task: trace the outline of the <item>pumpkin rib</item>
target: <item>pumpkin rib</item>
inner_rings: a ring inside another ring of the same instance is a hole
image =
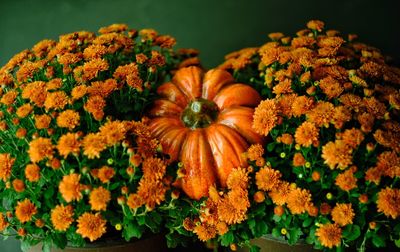
[[[187,106],[188,102],[185,95],[184,94],[175,84],[171,82],[168,82],[163,84],[157,88],[157,94],[158,94],[162,97],[176,104],[182,108],[184,108]]]
[[[261,102],[261,98],[257,91],[251,87],[244,84],[236,83],[224,87],[214,98],[213,101],[216,103],[220,110],[236,105],[240,106],[244,106],[255,107]]]
[[[189,129],[182,127],[174,127],[176,128],[172,128],[167,131],[163,132],[162,136],[159,137],[159,140],[162,147],[164,153],[168,154],[170,157],[170,161],[177,161],[179,157],[179,153],[181,152],[182,144],[186,137],[189,131]]]
[[[154,117],[161,116],[168,116],[166,117],[173,116],[178,116],[182,113],[183,109],[175,103],[169,100],[165,99],[159,99],[155,101],[154,100],[154,104],[151,110],[149,111],[149,115]]]
[[[181,184],[182,188],[188,196],[197,200],[208,194],[208,190],[210,186],[215,185],[214,163],[211,157],[211,148],[204,133],[204,129],[196,129],[190,131],[182,146],[181,153],[181,161],[183,165],[185,176],[177,183]],[[195,153],[198,155],[193,155]]]
[[[213,156],[215,161],[216,169],[219,180],[219,182],[222,187],[226,187],[226,181],[232,169],[240,166],[244,164],[241,159],[241,153],[245,152],[247,145],[243,139],[232,129],[226,126],[219,124],[214,124],[209,127],[205,129],[208,141],[210,145]]]
[[[263,143],[264,138],[256,132],[254,130],[252,126],[253,117],[254,109],[252,108],[240,106],[235,106],[226,109],[222,111],[219,115],[216,123],[225,125],[235,130],[246,139],[249,143],[253,144],[258,143]]]
[[[188,101],[196,99],[201,97],[202,88],[202,80],[203,74],[202,70],[198,67],[192,66],[193,67],[182,68],[178,70],[172,80],[172,81],[183,93],[187,98]]]
[[[213,100],[214,98],[220,90],[222,88],[228,84],[233,83],[234,79],[232,75],[228,72],[220,69],[212,69],[207,72],[204,77],[203,82],[202,94],[202,98],[210,100]]]
[[[167,133],[168,131],[177,127],[185,129],[184,125],[183,124],[179,118],[171,117],[158,117],[153,119],[152,119],[149,125],[149,129],[152,135],[152,137],[158,138]]]

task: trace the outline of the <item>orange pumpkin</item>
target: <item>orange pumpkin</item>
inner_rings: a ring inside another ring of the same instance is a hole
[[[250,143],[261,143],[264,139],[252,129],[252,123],[254,109],[262,99],[256,90],[245,84],[235,83],[231,74],[226,71],[217,69],[211,70],[204,74],[199,67],[188,67],[178,70],[172,80],[160,86],[156,92],[162,97],[155,101],[153,106],[149,113],[151,118],[150,129],[154,137],[158,138],[162,146],[164,153],[169,154],[172,161],[180,161],[182,165],[181,171],[182,175],[176,182],[190,198],[198,199],[208,195],[208,187],[217,184],[225,188],[227,177],[233,168],[246,165],[241,154],[246,151]]]

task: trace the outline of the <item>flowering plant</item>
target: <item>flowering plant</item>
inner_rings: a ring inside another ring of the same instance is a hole
[[[151,137],[143,113],[155,97],[155,89],[162,81],[170,76],[171,71],[181,65],[197,63],[194,50],[183,50],[177,53],[170,48],[175,44],[175,39],[166,35],[160,35],[153,29],[131,30],[124,24],[117,24],[99,29],[100,35],[84,31],[61,35],[59,41],[44,40],[35,45],[31,50],[26,50],[14,56],[0,71],[0,200],[0,233],[5,236],[14,235],[21,239],[23,250],[42,241],[44,251],[54,245],[63,249],[69,243],[73,246],[83,246],[86,238],[92,242],[106,235],[122,235],[127,241],[146,232],[159,232],[162,220],[158,205],[167,199],[171,201],[169,190],[171,181],[164,158],[159,152],[158,141]]]
[[[218,239],[223,245],[236,244],[241,245],[248,244],[250,239],[267,234],[287,239],[289,244],[295,244],[301,239],[316,248],[328,250],[334,248],[356,247],[363,251],[370,247],[384,247],[394,243],[400,247],[400,156],[400,126],[399,121],[400,99],[400,69],[388,65],[378,49],[356,41],[356,35],[349,35],[346,40],[336,30],[325,30],[323,22],[314,20],[307,23],[307,28],[298,32],[296,37],[292,38],[279,33],[273,33],[268,36],[273,40],[258,48],[247,48],[226,56],[226,61],[219,67],[232,72],[237,81],[251,84],[265,97],[254,112],[253,127],[258,133],[270,137],[265,145],[252,145],[244,155],[250,164],[249,168],[239,168],[232,172],[228,181],[228,191],[210,187],[209,197],[202,206],[198,216],[187,220],[187,229],[195,232],[201,240]]]

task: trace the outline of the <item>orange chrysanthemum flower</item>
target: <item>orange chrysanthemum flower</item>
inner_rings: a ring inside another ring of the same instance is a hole
[[[334,246],[338,247],[341,243],[342,231],[340,227],[336,224],[323,224],[316,230],[315,234],[318,238],[322,245],[329,248],[333,248]]]
[[[341,140],[337,140],[334,142],[329,142],[325,145],[324,145],[322,149],[322,153],[321,157],[325,160],[324,163],[328,165],[333,170],[336,166],[340,169],[344,169],[350,165],[352,164],[352,150],[345,142]]]
[[[335,184],[341,189],[345,191],[349,191],[355,188],[357,188],[357,179],[354,175],[354,173],[352,169],[349,169],[342,173],[337,176],[335,180]]]
[[[306,162],[305,158],[304,157],[301,153],[295,153],[293,157],[293,166],[303,166]]]
[[[73,110],[65,110],[60,113],[57,118],[57,125],[62,128],[67,128],[70,130],[74,129],[75,127],[79,125],[80,121],[80,117],[79,113]]]
[[[48,91],[55,90],[56,90],[62,87],[63,83],[61,78],[56,78],[51,80],[46,84],[46,88]],[[66,96],[65,98],[67,98]]]
[[[278,106],[277,102],[274,100],[268,99],[263,101],[262,101],[255,110],[253,118],[253,127],[257,133],[267,136],[271,130],[273,128],[278,124],[280,124],[282,119],[280,115],[280,109]]]
[[[234,189],[229,192],[227,196],[220,200],[217,205],[218,215],[219,220],[224,222],[229,225],[233,224],[240,223],[247,218],[247,210],[250,205],[247,190],[239,189]]]
[[[134,210],[142,206],[144,203],[143,199],[137,194],[130,194],[127,200],[127,204],[130,208]]]
[[[3,104],[8,106],[14,103],[15,100],[18,95],[18,92],[11,90],[13,91],[10,91],[5,94],[1,97],[0,102],[3,103]]]
[[[238,167],[238,168],[232,170],[227,179],[227,185],[228,189],[240,188],[245,190],[248,186],[248,180],[249,182],[248,174],[245,168]]]
[[[124,139],[126,135],[128,128],[126,124],[126,123],[119,121],[109,121],[102,125],[99,130],[99,134],[104,137],[105,141],[108,146],[111,146],[118,143]]]
[[[331,213],[333,221],[340,226],[345,226],[353,223],[353,219],[355,215],[353,208],[351,203],[347,204],[343,203],[337,203],[335,207],[333,208]]]
[[[377,203],[378,212],[383,212],[387,217],[391,217],[395,220],[399,215],[400,217],[400,189],[385,187],[387,188],[381,190],[378,194]]]
[[[108,183],[115,174],[115,170],[113,168],[106,166],[104,166],[99,169],[98,168],[97,178],[103,183]]]
[[[301,214],[305,212],[306,212],[311,203],[311,195],[309,191],[305,189],[295,188],[297,189],[290,190],[292,191],[288,194],[287,201],[287,205],[289,209],[292,214]]]
[[[291,134],[285,133],[281,135],[282,136],[277,137],[276,141],[279,143],[283,143],[284,144],[289,145],[293,143],[293,136]]]
[[[36,164],[28,164],[25,169],[25,176],[27,180],[31,182],[35,182],[39,181],[40,177],[40,167]]]
[[[80,183],[80,175],[76,174],[72,173],[74,174],[65,175],[59,185],[59,190],[61,194],[65,201],[69,203],[70,202],[74,200],[80,201],[79,200],[83,197],[81,192],[82,190],[82,186]]]
[[[79,217],[77,221],[77,225],[78,229],[77,228],[76,233],[80,234],[83,238],[87,238],[92,242],[96,240],[102,236],[106,231],[106,223],[107,221],[103,219],[103,217],[98,213],[94,214],[86,212]]]
[[[48,93],[45,100],[44,105],[47,111],[48,111],[51,109],[63,109],[68,103],[68,97],[64,91],[55,91],[57,92]]]
[[[99,59],[97,58],[87,62],[83,65],[83,77],[82,75],[83,80],[91,80],[96,77],[99,73],[99,72],[107,70],[110,67],[105,59]]]
[[[103,187],[99,187],[92,190],[89,197],[89,201],[92,210],[101,211],[101,210],[105,211],[107,207],[108,202],[111,200],[111,195],[110,191],[109,191]]]
[[[8,222],[3,214],[4,213],[0,213],[0,232],[4,231],[9,225],[9,223]]]
[[[381,171],[383,175],[393,178],[397,176],[400,176],[400,157],[393,151],[386,151],[379,154],[377,164],[377,168]]]
[[[352,115],[350,110],[344,106],[336,106],[334,110],[334,115],[332,121],[336,129],[341,129],[344,125],[344,124],[352,119]]]
[[[39,162],[44,159],[47,158],[51,158],[53,155],[53,149],[54,147],[52,143],[51,144],[51,139],[40,137],[39,138],[32,140],[29,144],[29,148],[28,152],[30,159],[33,163]]]
[[[91,96],[85,104],[84,107],[85,110],[91,114],[94,118],[94,119],[99,121],[103,119],[104,115],[104,111],[103,110],[106,105],[106,102],[103,97],[99,96]]]
[[[313,123],[318,127],[324,126],[328,127],[330,122],[332,119],[334,115],[334,107],[332,103],[326,102],[318,102],[314,108],[307,113],[307,120]]]
[[[88,92],[90,96],[98,96],[106,98],[108,96],[114,91],[117,90],[118,86],[117,81],[114,79],[108,79],[104,81],[99,81],[93,82],[90,84],[92,85],[87,88],[87,92]]]
[[[15,214],[17,219],[22,223],[28,222],[28,221],[32,220],[32,217],[37,213],[37,209],[35,205],[28,199],[24,199],[23,201],[19,201],[15,209]]]
[[[329,99],[337,98],[344,90],[344,89],[339,82],[332,77],[330,76],[320,79],[319,86]]]
[[[282,175],[281,175],[280,171],[270,168],[272,167],[265,167],[261,168],[256,174],[255,179],[256,177],[256,184],[259,190],[270,191],[274,189],[279,185],[280,179]]]
[[[262,156],[264,153],[264,149],[262,145],[260,144],[252,144],[248,149],[246,153],[248,160],[253,161],[255,161],[262,157]]]
[[[319,144],[319,129],[312,123],[306,121],[301,124],[296,130],[295,135],[295,142],[305,147],[310,147],[308,146],[314,145],[315,146]]]
[[[36,82],[29,83],[24,87],[21,96],[25,99],[30,99],[35,105],[39,107],[43,107],[47,95],[46,88],[46,83],[42,81],[34,81]]]
[[[369,168],[365,173],[365,180],[370,182],[374,182],[377,186],[380,182],[381,178],[383,175],[383,171],[377,167],[371,167],[373,168]]]
[[[344,142],[346,144],[352,148],[354,149],[358,147],[364,139],[364,135],[362,131],[358,129],[354,128],[350,129],[346,129],[341,135],[341,138]]]
[[[81,98],[86,95],[87,91],[87,86],[83,85],[79,85],[77,86],[76,86],[72,89],[71,94],[72,100],[77,100]]]
[[[51,211],[50,219],[56,231],[66,231],[70,226],[73,222],[74,220],[73,215],[74,217],[74,210],[72,206],[70,205],[65,206],[61,205],[58,205],[53,209]]]
[[[160,204],[161,202],[165,200],[165,194],[167,190],[167,187],[161,182],[157,180],[158,181],[150,181],[145,179],[141,179],[143,180],[140,180],[138,189],[137,194],[142,198],[143,202],[149,210],[150,209],[154,209],[155,206]]]
[[[51,117],[45,114],[41,115],[35,115],[34,120],[35,118],[35,127],[38,129],[47,129],[49,126],[51,121]]]
[[[17,116],[21,118],[25,118],[27,116],[31,113],[33,109],[32,104],[31,106],[28,102],[28,104],[25,104],[19,107],[16,112]]]
[[[199,225],[195,227],[194,226],[193,232],[198,236],[199,240],[204,242],[216,237],[217,233],[217,230],[215,226],[209,225],[205,223],[203,223]]]
[[[277,187],[268,193],[269,196],[274,204],[279,205],[283,205],[287,203],[288,196],[292,189],[291,188],[288,182],[284,181],[280,181],[282,182],[279,182]]]
[[[25,184],[22,180],[18,179],[14,179],[16,180],[13,180],[12,184],[15,191],[19,193],[23,192],[25,189]]]
[[[81,143],[79,140],[79,135],[76,133],[66,133],[59,138],[57,146],[58,151],[60,155],[64,156],[65,159],[69,154],[78,155],[80,151],[80,147]]]
[[[161,159],[157,158],[148,158],[143,161],[142,166],[143,174],[143,178],[150,181],[161,180],[164,176],[166,172],[166,166],[165,162]]]
[[[100,152],[106,149],[106,143],[104,137],[99,134],[91,133],[89,133],[89,134],[85,136],[82,142],[83,150],[83,154],[86,155],[89,159],[100,158]]]
[[[0,179],[2,179],[5,183],[11,176],[12,167],[15,161],[15,158],[11,158],[10,154],[6,153],[0,153]]]

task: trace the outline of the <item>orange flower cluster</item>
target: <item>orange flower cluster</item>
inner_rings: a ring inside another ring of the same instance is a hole
[[[206,241],[216,237],[217,234],[222,235],[229,231],[229,226],[231,225],[240,223],[247,218],[247,213],[250,203],[248,196],[248,186],[249,180],[248,176],[249,172],[247,169],[239,167],[233,170],[230,174],[227,180],[228,193],[220,192],[213,186],[209,188],[209,197],[200,211],[199,222],[194,225],[184,225],[185,229],[192,231],[196,234],[201,241]]]

